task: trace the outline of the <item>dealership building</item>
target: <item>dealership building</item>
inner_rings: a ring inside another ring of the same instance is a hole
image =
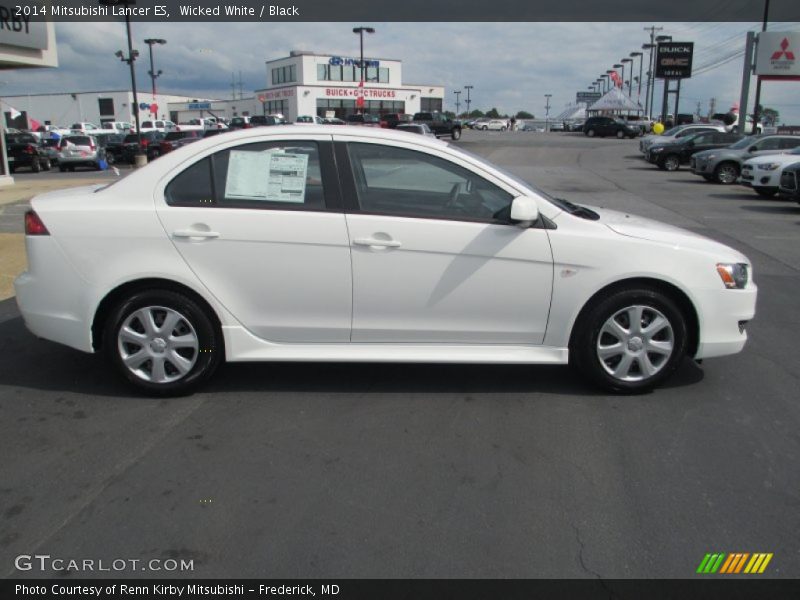
[[[288,120],[293,121],[299,116],[308,115],[344,118],[348,115],[366,111],[372,114],[430,112],[443,110],[444,86],[421,84],[407,84],[402,81],[402,61],[394,59],[365,58],[365,87],[360,87],[361,72],[359,58],[303,51],[291,51],[289,56],[267,61],[267,84],[265,88],[256,90],[255,94],[264,114],[282,113]],[[358,97],[363,97],[363,108],[359,107]]]
[[[0,26],[0,74],[7,69],[56,67],[58,63],[54,23],[49,22],[37,22],[10,17],[11,13],[10,2],[1,2],[0,7],[3,13]],[[0,119],[0,185],[14,183],[9,172],[3,132],[5,119]],[[0,98],[0,114],[7,109],[6,104]]]

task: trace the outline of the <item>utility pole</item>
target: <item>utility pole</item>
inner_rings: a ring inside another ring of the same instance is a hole
[[[551,96],[552,98],[552,94],[545,94],[546,102],[546,103],[545,107],[546,111],[545,132],[549,132],[549,111],[551,106],[550,101]]]
[[[470,91],[475,87],[472,85],[467,85],[463,87],[467,90],[467,96],[465,102],[466,102],[467,110],[467,116],[469,119],[470,115],[470,101],[471,103],[470,95]]]
[[[716,98],[712,97],[709,102],[709,117],[711,117],[716,111]]]
[[[239,81],[238,85],[239,89],[239,99],[243,99],[243,92],[242,73],[240,69],[239,74]]]
[[[654,74],[654,66],[653,62],[654,58],[653,48],[655,48],[655,38],[656,32],[662,31],[665,28],[661,27],[650,26],[643,29],[650,32],[648,81],[646,91],[646,110],[648,118],[653,109],[653,98],[655,85]]]
[[[231,73],[232,77],[231,85],[232,91],[232,100],[236,100],[236,90],[235,73],[233,72]]]
[[[459,112],[460,102],[459,102],[461,91],[459,90],[454,90],[454,93],[456,96],[455,104],[456,108],[456,118],[459,118]]]

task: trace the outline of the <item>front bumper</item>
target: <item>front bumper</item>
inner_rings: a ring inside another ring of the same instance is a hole
[[[742,167],[740,183],[743,185],[753,187],[778,188],[780,181],[780,177],[781,169],[776,169],[772,171],[759,170],[748,165]]]
[[[695,358],[700,359],[735,354],[742,350],[747,340],[746,324],[755,316],[757,293],[757,286],[751,281],[745,289],[740,290],[718,289],[701,291],[694,293],[700,321],[700,337]]]

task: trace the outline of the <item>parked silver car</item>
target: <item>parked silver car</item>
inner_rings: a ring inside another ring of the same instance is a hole
[[[97,141],[94,137],[87,135],[70,135],[61,137],[58,165],[61,172],[69,170],[74,171],[76,167],[81,166],[92,168],[96,170],[101,170],[105,161],[105,150],[99,146]]]
[[[714,181],[725,184],[735,183],[740,176],[742,164],[748,159],[761,155],[785,153],[800,145],[800,136],[786,135],[764,135],[762,136],[749,136],[726,148],[702,151],[693,155],[690,160],[690,169],[692,173],[703,177],[708,181]]]
[[[659,135],[653,134],[642,137],[639,144],[640,151],[646,157],[650,148],[655,145],[662,145],[670,143],[692,134],[710,131],[714,131],[725,132],[725,126],[721,124],[688,124],[676,126]]]

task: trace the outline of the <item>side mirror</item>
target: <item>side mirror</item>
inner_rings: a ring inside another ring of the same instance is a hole
[[[522,228],[530,227],[531,224],[538,219],[539,214],[537,202],[534,198],[522,196],[513,199],[511,206],[510,219]]]

